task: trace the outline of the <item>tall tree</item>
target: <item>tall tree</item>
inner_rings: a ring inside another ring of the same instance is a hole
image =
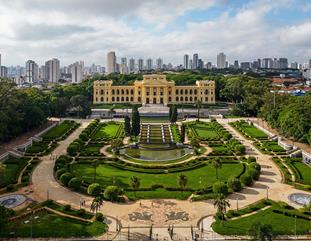
[[[124,128],[125,134],[126,136],[130,136],[131,134],[131,125],[129,116],[125,116],[124,119]]]
[[[177,121],[178,115],[177,107],[178,106],[174,105],[170,107],[172,108],[170,115],[170,121],[171,123],[175,123]]]
[[[91,211],[96,213],[96,215],[98,211],[103,205],[104,201],[102,197],[100,196],[96,196],[98,197],[95,197],[92,201],[90,209]]]
[[[183,175],[185,174],[180,174],[178,177],[178,183],[182,191],[182,194],[186,186],[188,181],[187,176]]]
[[[140,115],[137,107],[135,106],[134,105],[132,112],[132,135],[137,136],[139,135],[140,131]]]
[[[219,169],[222,167],[222,163],[220,159],[218,158],[214,159],[214,161],[213,159],[212,164],[215,169],[216,173],[216,177],[218,180],[218,169]]]
[[[255,241],[272,241],[275,235],[274,235],[272,226],[268,224],[263,224],[257,221],[253,223],[248,231],[248,233],[251,237],[252,239],[250,240]]]
[[[199,98],[196,102],[197,114],[197,121],[201,120],[200,119],[200,111],[202,107],[202,102]]]
[[[140,179],[137,177],[136,176],[132,176],[130,182],[133,189],[134,189],[135,195],[136,197],[136,190],[139,188],[140,184]]]
[[[224,195],[222,194],[218,194],[216,198],[215,200],[214,198],[214,207],[218,208],[217,209],[217,214],[220,218],[223,224],[224,219],[225,221],[225,216],[227,208],[228,207],[230,207],[230,204],[228,200],[226,200]]]

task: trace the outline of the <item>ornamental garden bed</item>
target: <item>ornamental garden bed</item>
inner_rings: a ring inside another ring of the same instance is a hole
[[[107,141],[114,139],[120,138],[124,136],[124,130],[123,123],[119,122],[115,122],[113,121],[111,122],[99,123],[97,128],[95,132],[92,135],[90,139],[100,141],[98,140]]]
[[[247,235],[250,228],[254,222],[259,222],[262,224],[267,224],[272,225],[272,230],[275,235],[295,235],[295,231],[299,235],[306,235],[309,233],[310,225],[310,216],[299,211],[294,209],[291,207],[282,203],[277,203],[270,201],[272,206],[267,209],[259,211],[256,213],[249,216],[243,217],[237,219],[225,221],[223,224],[220,220],[218,220],[212,224],[213,230],[218,233],[224,235]]]
[[[57,125],[42,135],[42,139],[45,140],[50,141],[57,140],[61,140],[65,138],[74,130],[80,125],[74,121],[64,120],[61,124]]]
[[[246,121],[242,120],[239,121],[236,121],[229,124],[238,130],[245,136],[252,139],[260,139],[264,140],[268,139],[268,135],[261,130],[257,128],[253,125],[248,124]]]
[[[287,165],[292,169],[294,173],[296,178],[296,182],[311,186],[311,169],[310,165],[305,164],[302,160],[302,158],[297,158],[285,157],[284,160],[285,160]]]

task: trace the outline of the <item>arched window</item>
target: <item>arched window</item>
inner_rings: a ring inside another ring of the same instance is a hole
[[[117,102],[119,102],[119,96],[117,96],[116,100],[117,98]]]
[[[183,94],[183,89],[181,89],[180,92],[180,94]]]
[[[180,100],[181,101],[183,101],[183,97],[181,95]]]
[[[195,88],[194,92],[195,96],[197,94],[197,90]]]
[[[191,90],[190,88],[189,93],[192,94],[192,89]]]
[[[129,90],[127,88],[126,90],[126,94],[128,95],[129,94]]]
[[[131,93],[133,96],[134,92],[133,89],[131,89]]]
[[[186,96],[188,94],[188,90],[186,88],[185,92]]]
[[[118,88],[116,92],[117,92],[117,95],[121,94],[120,93]]]
[[[112,94],[114,95],[115,94],[115,90],[113,88],[112,90]]]
[[[188,101],[188,97],[186,95],[185,99],[186,103]]]
[[[129,101],[129,99],[130,98],[126,97],[126,101]]]
[[[179,90],[177,88],[176,90],[176,95],[180,94],[179,93]]]
[[[190,102],[194,101],[193,100],[192,96],[190,96]]]
[[[205,90],[205,94],[207,95],[208,94],[208,90]]]
[[[105,94],[104,93],[103,89],[102,91],[101,89],[101,95]]]
[[[168,101],[171,102],[171,97],[169,95]]]
[[[179,97],[177,95],[176,100],[177,101],[179,101]]]
[[[122,95],[121,99],[122,103],[124,101],[124,97]]]
[[[115,101],[115,97],[112,97],[112,101],[114,102]]]
[[[122,88],[121,92],[122,96],[124,94],[124,90]]]
[[[101,102],[105,101],[104,100],[103,96],[102,98],[101,96]]]
[[[131,102],[133,102],[133,97],[130,97]]]

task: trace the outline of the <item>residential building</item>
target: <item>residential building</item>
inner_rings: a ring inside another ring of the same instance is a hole
[[[25,67],[26,71],[26,75],[25,76],[26,80],[24,80],[28,83],[36,83],[38,81],[39,77],[39,73],[38,66],[35,61],[31,60],[28,60],[26,63]]]
[[[60,61],[58,59],[54,58],[50,60],[48,60],[45,64],[45,72],[46,76],[45,78],[48,82],[57,83],[60,78]]]
[[[116,56],[114,51],[112,51],[107,54],[107,72],[108,74],[112,73],[116,73],[117,71]]]
[[[150,58],[147,59],[147,63],[146,70],[148,70],[149,71],[153,69],[153,60]]]
[[[240,61],[236,60],[234,62],[234,67],[235,69],[239,69],[239,62]]]
[[[250,70],[251,68],[251,63],[249,62],[241,62],[241,69],[244,70]]]
[[[288,67],[288,59],[286,58],[279,58],[279,68],[282,69],[287,69]]]
[[[78,62],[74,63],[69,66],[69,71],[71,75],[71,82],[74,83],[78,83],[82,81],[84,77],[83,74],[83,65],[80,60],[80,62]]]
[[[226,55],[223,53],[219,53],[217,56],[217,68],[223,69],[221,68],[226,68]]]
[[[184,64],[183,65],[184,69],[189,69],[189,56],[190,55],[186,54],[184,56]]]
[[[144,60],[140,58],[139,60],[138,58],[138,71],[143,71],[144,69]]]
[[[273,68],[273,60],[270,58],[263,58],[262,61],[261,67],[264,68],[268,69]]]
[[[197,70],[198,68],[198,62],[199,58],[197,53],[196,53],[194,54],[193,55],[192,68],[193,70]]]
[[[311,69],[311,58],[309,61],[309,69]],[[0,66],[1,64],[1,60],[0,61]],[[0,58],[1,59],[1,55]]]
[[[156,67],[159,71],[160,70],[163,68],[163,59],[162,58],[158,58],[157,60],[156,58]]]
[[[124,58],[121,58],[120,73],[122,74],[126,74],[128,73],[127,58],[123,57]]]
[[[296,62],[292,62],[290,66],[290,68],[294,69],[298,69],[298,63]]]
[[[8,77],[8,68],[5,66],[1,66],[0,69],[0,77]]]
[[[135,59],[133,58],[132,57],[129,61],[129,71],[130,73],[134,73],[135,71]]]
[[[202,70],[204,67],[204,61],[202,59],[198,59],[198,64],[197,69],[198,69]]]
[[[114,86],[112,80],[100,80],[94,82],[93,97],[93,104],[104,103],[123,103],[152,104],[163,104],[165,105],[173,103],[194,103],[198,100],[200,100],[204,103],[215,103],[215,85],[214,81],[206,80],[202,80],[196,81],[196,85],[188,86],[176,86],[174,81],[168,81],[165,75],[152,74],[150,75],[144,75],[142,80],[136,80],[133,85],[125,86]]]

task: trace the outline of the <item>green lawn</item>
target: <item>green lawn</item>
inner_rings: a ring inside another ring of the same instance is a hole
[[[63,217],[46,211],[42,211],[34,214],[32,224],[31,223],[31,216],[29,215],[23,218],[8,223],[8,225],[4,230],[0,231],[0,237],[6,237],[4,238],[15,237],[30,237],[32,229],[32,237],[62,237],[66,238],[75,237],[87,237],[96,236],[100,235],[105,232],[106,228],[106,224],[97,222],[92,223],[88,223],[69,218]],[[23,223],[28,220],[28,223]],[[34,218],[38,216],[38,218]]]
[[[308,165],[302,162],[300,162],[294,161],[296,162],[292,162],[292,163],[297,169],[300,173],[302,177],[304,184],[311,185],[311,167]]]
[[[43,134],[42,138],[45,139],[50,139],[48,140],[56,139],[61,137],[73,127],[73,121],[65,121],[60,124],[54,127],[44,134]]]
[[[294,235],[294,228],[295,220],[293,211],[288,211],[292,216],[285,215],[282,213],[276,213],[272,211],[276,209],[274,206],[263,211],[260,211],[257,213],[247,217],[226,221],[222,226],[220,221],[213,222],[213,230],[223,235],[247,235],[249,229],[253,222],[258,221],[264,224],[268,224],[272,225],[275,234],[284,235]],[[307,234],[310,227],[310,220],[303,219],[298,217],[296,220],[297,222],[297,234]]]
[[[104,145],[100,144],[89,144],[83,148],[80,153],[81,156],[99,156],[101,155],[100,150]]]
[[[263,142],[263,147],[265,148],[269,151],[278,152],[285,152],[285,151],[281,146],[280,147],[276,141],[263,141],[262,144]]]
[[[25,159],[18,159],[10,157],[8,160],[4,161],[5,169],[3,173],[1,174],[0,183],[0,188],[4,187],[10,184],[15,184],[17,181],[21,171],[26,166],[27,162],[27,160]]]
[[[27,147],[26,153],[31,154],[39,153],[43,152],[48,149],[49,143],[41,141],[42,142],[33,142],[32,146],[28,148]]]
[[[180,141],[180,133],[177,125],[171,125],[171,129],[173,137],[175,143],[179,143]]]
[[[198,135],[199,138],[213,140],[219,140],[220,138],[218,134],[214,128],[213,128],[211,123],[196,123],[191,125],[196,135]]]
[[[234,122],[233,125],[235,125],[240,128],[248,135],[253,138],[257,138],[261,139],[264,138],[268,138],[268,135],[259,129],[252,125],[250,125],[246,122]]]
[[[141,181],[140,188],[149,188],[155,185],[162,185],[165,187],[178,188],[178,176],[182,173],[187,176],[188,180],[187,188],[198,189],[212,185],[216,180],[215,169],[210,164],[194,169],[180,172],[166,173],[160,173],[156,174],[152,173],[146,173],[128,170],[124,170],[107,164],[102,164],[97,167],[97,177],[96,182],[97,182],[104,186],[115,184],[123,188],[128,188],[130,183],[130,177],[135,176],[139,177]],[[220,180],[226,181],[228,177],[241,175],[243,168],[243,164],[237,163],[224,163],[221,169],[218,170]],[[89,164],[81,163],[77,163],[72,166],[72,171],[75,176],[81,177],[89,183],[93,182],[94,168]],[[170,198],[175,198],[175,192],[171,192]],[[160,190],[158,195],[154,195],[161,197]],[[147,194],[145,193],[147,198]]]
[[[123,128],[123,127],[122,123],[114,122],[110,122],[108,123],[104,123],[100,124],[100,128],[97,131],[93,136],[93,139],[102,138],[106,139],[110,139],[117,138],[121,132],[121,128]]]

